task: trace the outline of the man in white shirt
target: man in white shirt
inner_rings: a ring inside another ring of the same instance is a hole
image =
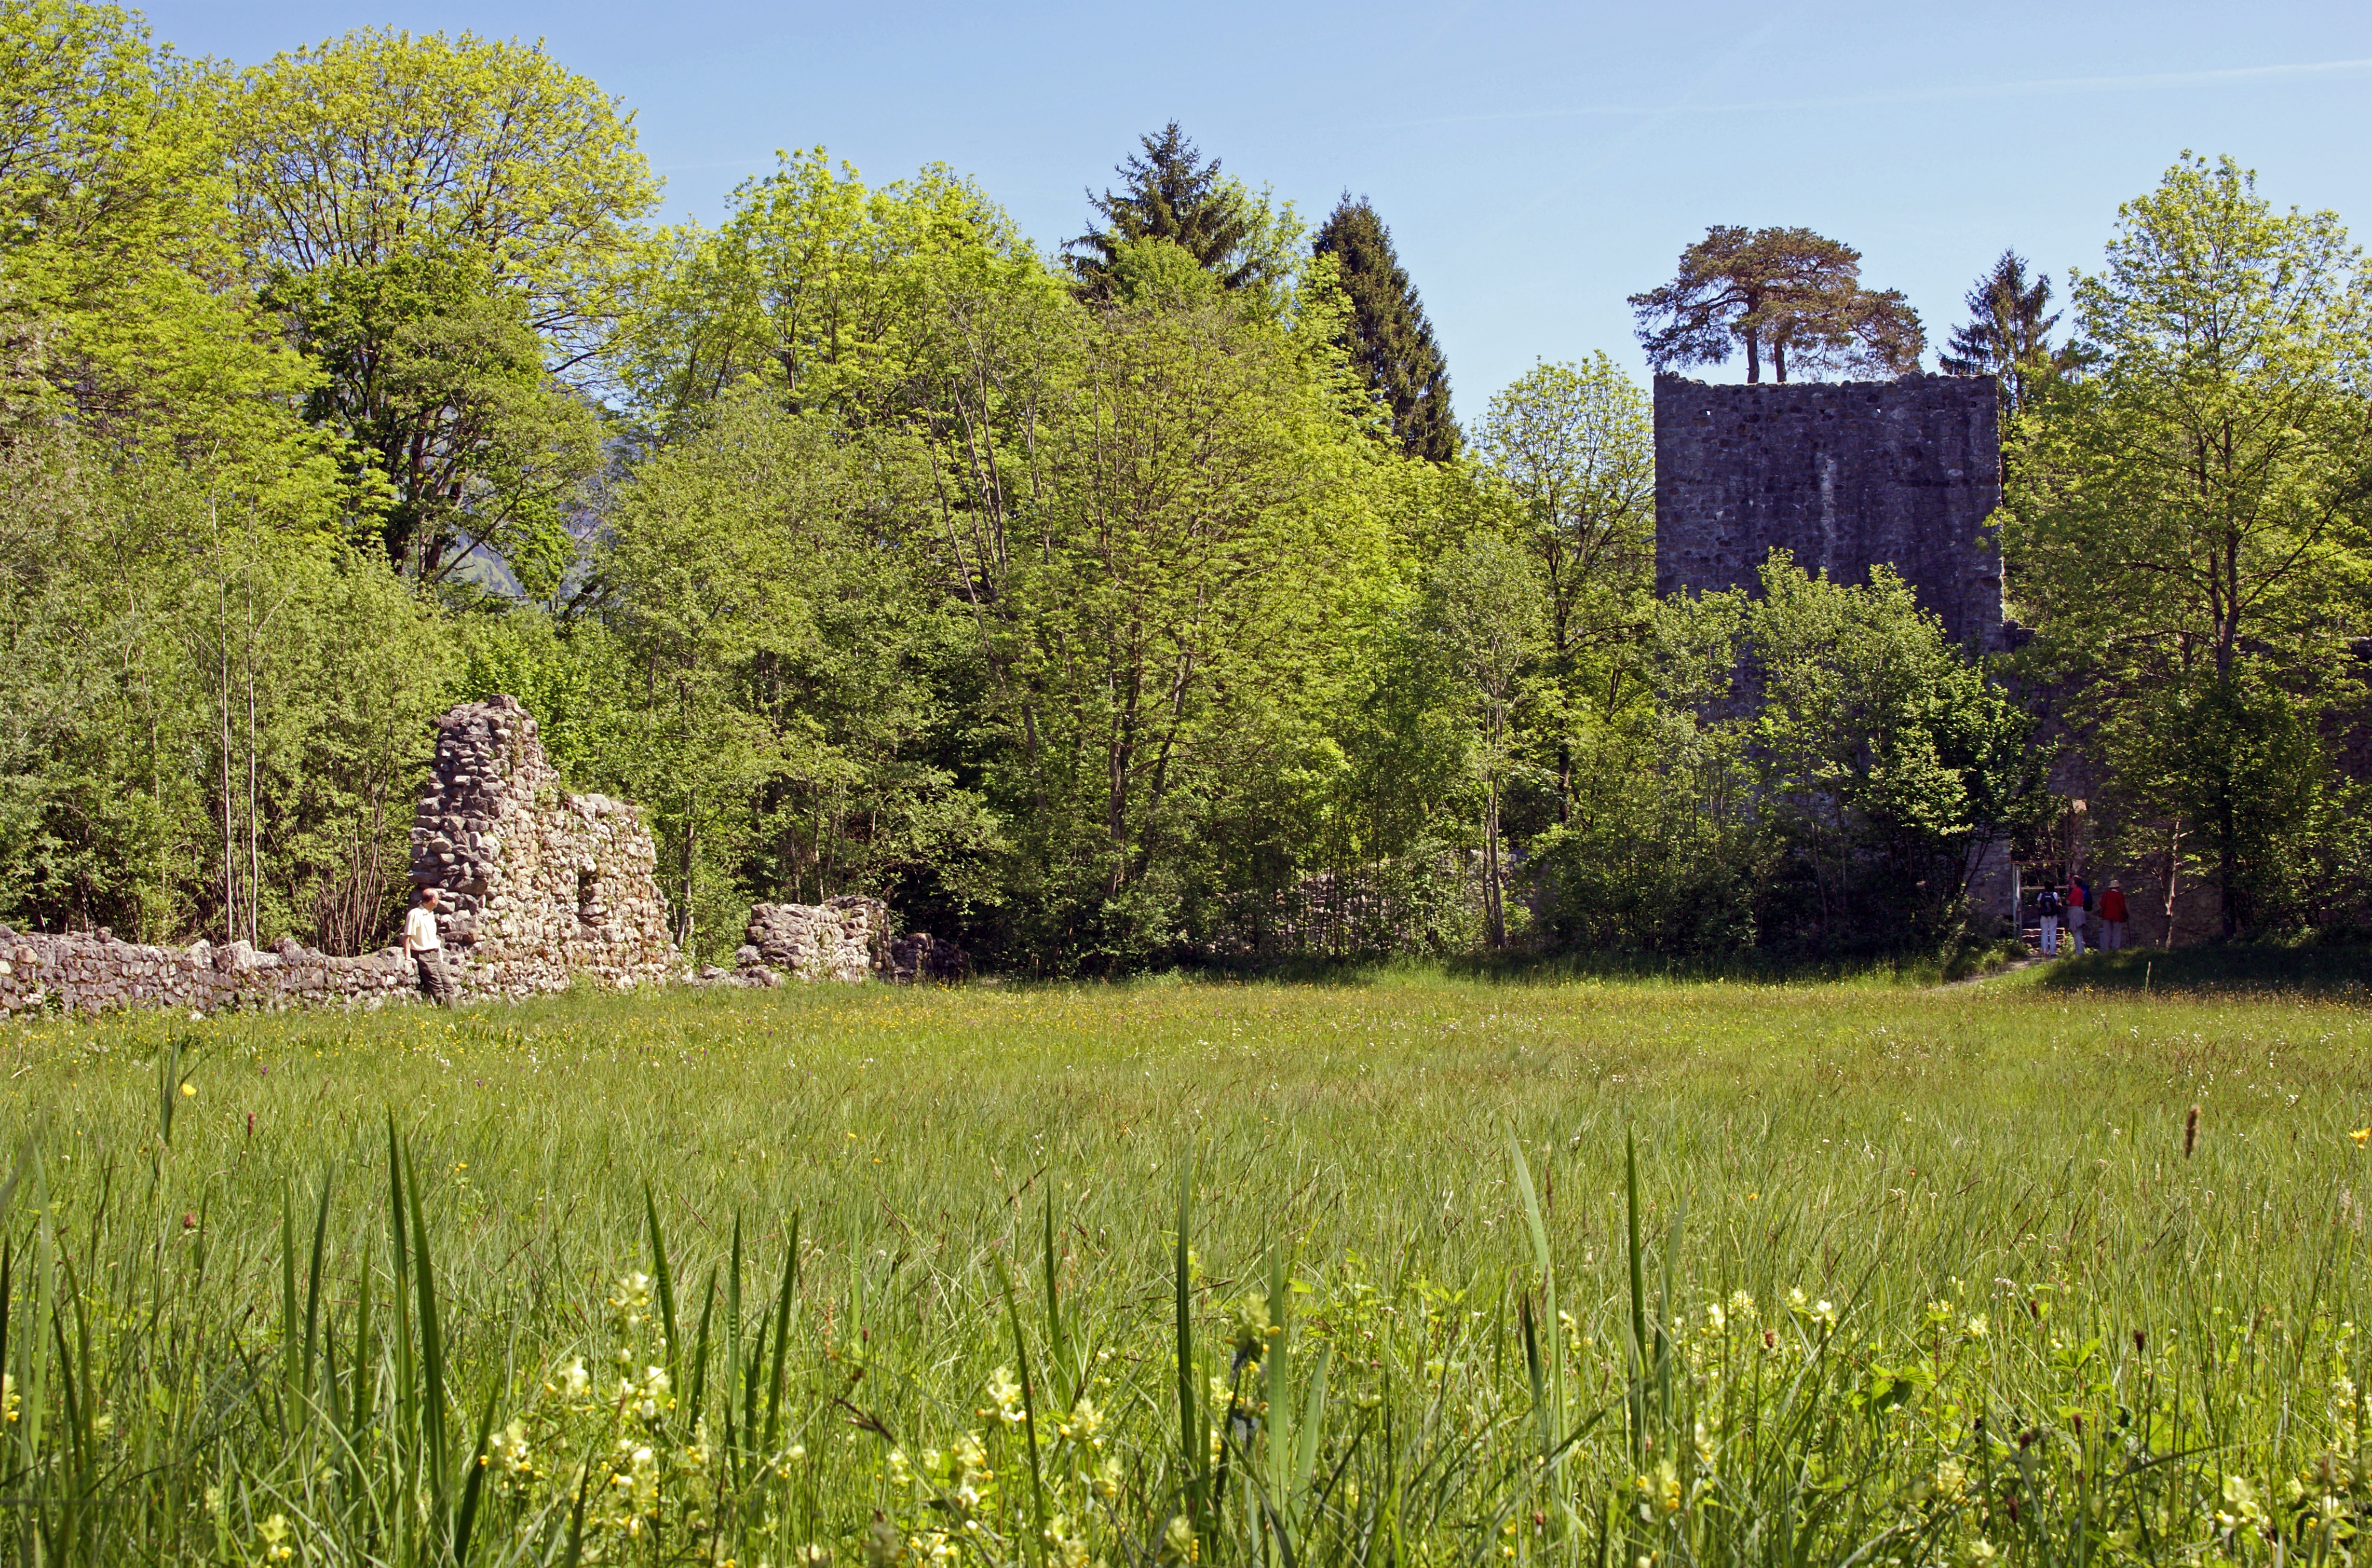
[[[447,965],[436,915],[440,902],[439,889],[425,886],[419,890],[417,901],[407,916],[402,937],[403,953],[416,963],[420,993],[439,1005],[451,1006],[455,998],[455,988]]]

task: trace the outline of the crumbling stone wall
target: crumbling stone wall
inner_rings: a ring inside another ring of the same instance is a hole
[[[1984,653],[2006,649],[1999,543],[1989,519],[2002,499],[1997,396],[1993,378],[1913,375],[1883,382],[1713,385],[1662,374],[1654,388],[1657,481],[1657,586],[1658,594],[1753,587],[1772,548],[1786,548],[1802,569],[1847,583],[1866,581],[1871,564],[1890,563],[1956,640]]]
[[[273,1010],[291,1005],[339,1002],[373,1007],[408,993],[415,976],[397,949],[347,958],[315,952],[285,936],[272,950],[259,951],[244,941],[217,947],[202,940],[185,947],[163,947],[116,941],[110,934],[57,935],[17,933],[0,926],[0,1015],[53,1007],[65,1011],[96,1012],[144,1004],[210,1012],[227,1007]]]
[[[752,908],[735,970],[706,969],[696,978],[706,982],[764,986],[778,984],[785,973],[804,981],[824,980],[858,983],[876,977],[895,983],[953,982],[970,972],[969,958],[958,946],[923,932],[890,937],[888,908],[878,900],[843,894],[818,905],[761,903]]]
[[[634,806],[599,795],[575,796],[562,789],[537,738],[537,724],[513,697],[458,706],[441,719],[430,787],[419,803],[412,842],[412,879],[446,892],[441,925],[462,993],[519,995],[564,989],[580,972],[619,988],[664,981],[680,965],[655,877],[656,847]]]
[[[747,928],[747,944],[736,954],[739,967],[764,966],[804,981],[865,981],[873,970],[877,942],[887,934],[887,911],[879,900],[841,895],[818,905],[761,903],[752,908]]]

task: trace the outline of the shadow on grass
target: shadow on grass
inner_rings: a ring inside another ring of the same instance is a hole
[[[2360,943],[2285,943],[2269,941],[2205,945],[2172,949],[2127,950],[2112,954],[2093,952],[2079,959],[2063,958],[2042,967],[2033,982],[2045,989],[2131,992],[2186,992],[2216,991],[2261,993],[2364,993],[2372,987],[2372,946]]]
[[[1846,957],[1787,956],[1753,953],[1683,956],[1617,951],[1518,952],[1435,958],[1296,958],[1252,966],[1213,967],[1179,972],[1203,980],[1367,988],[1476,981],[1517,984],[1559,984],[1601,982],[1773,985],[1824,984],[1926,985],[1983,974],[2024,956],[2023,946],[2007,942],[1970,943],[1947,952]]]

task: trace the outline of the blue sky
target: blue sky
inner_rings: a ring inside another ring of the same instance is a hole
[[[2183,148],[2238,157],[2276,203],[2334,209],[2372,238],[2372,6],[2327,4],[2104,6],[1713,3],[1631,6],[1457,5],[1091,6],[532,3],[528,0],[174,0],[146,8],[157,34],[186,52],[257,64],[282,49],[366,24],[539,39],[634,110],[643,148],[667,181],[666,214],[716,221],[735,183],[771,167],[775,148],[824,145],[878,182],[939,160],[974,176],[1043,244],[1083,227],[1087,185],[1101,186],[1138,134],[1173,118],[1232,171],[1320,217],[1343,189],[1373,198],[1436,324],[1463,418],[1530,363],[1606,350],[1641,369],[1624,296],[1660,282],[1683,247],[1714,223],[1805,225],[1862,249],[1866,282],[1906,290],[1940,343],[1975,274],[2012,245],[2064,285],[2067,267],[2096,265],[2120,202],[2147,188]]]

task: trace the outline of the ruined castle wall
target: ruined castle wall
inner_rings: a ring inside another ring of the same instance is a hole
[[[0,926],[0,1016],[21,1011],[97,1012],[135,1005],[166,1005],[210,1013],[226,1007],[273,1010],[294,1005],[338,1004],[373,1007],[409,994],[415,974],[396,948],[355,958],[310,951],[286,937],[269,951],[259,951],[244,941],[216,947],[202,940],[187,947],[164,947],[117,941],[108,934],[59,935],[17,933]]]
[[[1712,385],[1667,375],[1655,378],[1657,593],[1752,587],[1772,548],[1786,548],[1799,567],[1846,583],[1866,582],[1872,563],[1889,563],[1913,587],[1921,605],[1939,615],[1949,635],[1982,653],[2005,649],[2000,551],[1989,518],[2002,500],[1997,397],[1992,378],[1914,375],[1880,382]]]
[[[634,806],[599,795],[576,796],[563,790],[538,741],[536,722],[513,697],[499,696],[456,708],[441,719],[430,788],[419,803],[412,846],[413,881],[444,889],[446,908],[439,920],[462,993],[520,995],[564,989],[578,973],[619,988],[664,981],[680,967],[656,879],[654,842]]]
[[[597,795],[576,796],[563,790],[536,738],[536,725],[513,697],[456,707],[441,719],[430,786],[417,806],[411,856],[414,884],[439,887],[448,898],[440,920],[453,979],[463,996],[517,996],[565,989],[579,973],[620,988],[672,979],[680,965],[654,876],[654,842],[633,806]],[[286,936],[262,953],[244,942],[161,948],[115,941],[110,935],[38,935],[0,930],[0,1015],[48,1006],[82,1012],[152,1004],[203,1010],[327,1003],[371,1005],[413,995],[417,973],[398,947],[356,958],[317,954]]]

